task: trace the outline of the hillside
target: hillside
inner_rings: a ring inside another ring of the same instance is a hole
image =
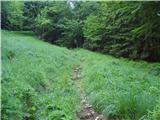
[[[2,118],[6,120],[15,119],[21,120],[24,119],[39,119],[43,120],[46,119],[53,120],[51,119],[59,120],[63,118],[67,120],[75,117],[75,111],[77,110],[77,106],[79,102],[78,95],[74,86],[72,86],[72,82],[70,78],[72,70],[72,68],[77,61],[72,54],[72,52],[67,49],[54,46],[44,42],[40,41],[36,38],[31,36],[24,33],[17,33],[5,31],[2,31]]]
[[[160,60],[160,1],[119,1],[103,0],[99,1],[95,0],[73,0],[66,1],[62,0],[40,1],[6,1],[2,0],[1,5],[2,9],[2,18],[1,25],[2,29],[17,31],[33,31],[37,36],[45,41],[61,46],[64,46],[68,48],[84,48],[92,51],[96,51],[107,55],[109,54],[116,57],[123,57],[128,58],[134,60],[143,60],[151,62],[159,62]]]
[[[92,52],[82,49],[76,49],[70,50],[66,48],[57,46],[41,41],[29,32],[11,32],[2,30],[2,82],[2,119],[7,120],[73,120],[77,119],[77,114],[81,112],[82,107],[81,102],[82,102],[81,97],[85,95],[86,100],[92,107],[97,114],[102,114],[109,119],[122,120],[160,120],[160,115],[160,63],[151,64],[143,61],[138,61],[136,62],[121,58],[118,59],[110,56]]]

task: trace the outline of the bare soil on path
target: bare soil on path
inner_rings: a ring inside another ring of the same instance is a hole
[[[82,79],[83,79],[81,74],[82,68],[80,65],[78,65],[74,67],[73,70],[72,80],[73,80],[77,88],[81,98],[81,110],[77,113],[77,117],[76,120],[109,120],[105,118],[102,114],[98,114],[93,108],[91,104],[87,101],[84,91],[82,87]]]

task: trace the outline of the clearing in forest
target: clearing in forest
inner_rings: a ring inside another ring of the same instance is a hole
[[[2,31],[2,119],[16,119],[20,120],[24,119],[59,120],[99,120],[102,116],[110,119],[137,120],[159,120],[160,102],[159,103],[160,97],[160,63],[155,63],[153,64],[142,61],[131,61],[121,58],[118,59],[110,56],[92,52],[82,49],[69,50],[65,48],[49,44],[41,41],[32,35],[26,34],[23,32],[16,32]]]

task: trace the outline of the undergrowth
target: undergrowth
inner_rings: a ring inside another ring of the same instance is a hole
[[[77,90],[73,84],[73,81],[71,80],[73,69],[76,65],[81,64],[82,68],[82,85],[86,93],[88,99],[96,110],[96,111],[101,113],[110,118],[117,118],[121,120],[159,120],[160,118],[160,64],[158,63],[151,64],[143,61],[134,62],[123,58],[119,59],[97,53],[90,52],[86,50],[79,49],[73,50],[69,50],[65,48],[61,48],[38,40],[37,38],[30,34],[25,35],[25,32],[16,32],[2,31],[2,82],[2,120],[12,120],[16,119],[20,120],[24,119],[39,120],[75,120],[76,112],[79,108],[79,97]]]
[[[14,32],[2,31],[2,120],[13,120],[15,119],[20,120],[24,119],[39,120],[74,120],[76,111],[79,105],[79,97],[76,90],[72,84],[73,84],[71,80],[72,67],[76,64],[76,60],[73,56],[70,51],[65,48],[60,48],[38,40],[36,38],[29,35],[25,35],[25,32],[19,33]]]
[[[159,69],[160,65],[159,63],[150,64],[146,62],[142,61],[134,62],[135,61],[130,61],[126,59],[117,59],[112,57],[99,54],[80,49],[76,51],[80,58],[86,59],[83,65],[83,69],[82,73],[83,77],[83,86],[86,92],[86,96],[88,96],[88,99],[97,111],[102,113],[106,116],[110,118],[117,118],[127,120],[160,120],[160,106],[158,102],[160,99],[160,73]]]

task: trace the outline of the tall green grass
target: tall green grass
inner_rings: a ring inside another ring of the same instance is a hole
[[[24,119],[39,120],[74,120],[76,111],[79,105],[79,97],[77,93],[76,88],[72,85],[73,83],[71,80],[72,68],[77,61],[74,57],[71,51],[65,48],[57,47],[41,41],[27,33],[23,32],[22,33],[18,32],[14,32],[2,31],[2,120],[20,120]]]
[[[158,102],[160,99],[160,63],[151,64],[141,61],[136,62],[130,61],[126,59],[117,59],[112,57],[90,52],[85,50],[77,50],[78,57],[85,59],[83,66],[83,70],[82,74],[84,78],[82,82],[89,100],[93,105],[96,110],[111,118],[116,118],[128,120],[160,120],[160,106]]]
[[[123,120],[160,120],[160,63],[149,64],[149,63],[141,61],[135,62],[124,59],[117,59],[113,57],[91,52],[82,49],[70,50],[52,45],[39,40],[28,32],[17,32],[2,31],[2,83],[2,119],[7,120],[12,120],[16,119],[20,120],[24,119],[39,120],[75,120],[75,114],[79,106],[79,96],[76,88],[75,88],[71,79],[74,66],[81,64],[82,68],[82,83],[88,99],[96,110],[103,113],[106,116],[112,118],[117,118]]]

